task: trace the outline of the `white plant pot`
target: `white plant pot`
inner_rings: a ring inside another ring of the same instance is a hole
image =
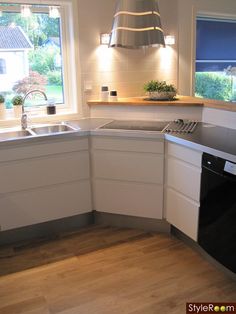
[[[22,114],[22,105],[14,105],[13,108],[14,112],[14,116],[17,118],[20,118]]]
[[[152,100],[172,100],[176,95],[176,93],[174,92],[149,92],[149,99]]]
[[[0,120],[1,120],[5,119],[6,111],[5,104],[4,103],[0,103]]]

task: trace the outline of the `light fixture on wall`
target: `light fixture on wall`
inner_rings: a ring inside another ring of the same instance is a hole
[[[57,6],[49,6],[49,17],[52,18],[60,18],[60,14],[59,7]]]
[[[117,0],[116,10],[114,16],[112,29],[109,47],[119,47],[132,49],[136,49],[141,47],[159,45],[165,46],[163,31],[161,25],[160,14],[159,12],[157,0]]]
[[[110,33],[101,33],[100,36],[100,44],[103,45],[109,45],[110,37]]]
[[[175,43],[175,36],[173,35],[166,35],[165,37],[164,35],[165,44],[168,45],[174,45]]]
[[[27,18],[25,17],[30,17],[32,13],[31,10],[31,5],[21,5],[21,16]]]

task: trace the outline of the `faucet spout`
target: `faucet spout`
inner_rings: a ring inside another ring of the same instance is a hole
[[[21,127],[23,130],[27,128],[28,126],[28,118],[26,113],[25,112],[25,102],[29,95],[34,94],[39,94],[43,95],[44,99],[47,101],[48,99],[46,93],[41,90],[36,89],[32,90],[29,90],[31,91],[27,92],[23,99],[22,110],[21,123]]]

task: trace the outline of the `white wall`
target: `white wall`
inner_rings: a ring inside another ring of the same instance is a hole
[[[83,113],[88,116],[88,109],[86,105],[86,99],[98,99],[101,84],[107,84],[110,89],[117,89],[119,97],[125,97],[140,96],[144,94],[143,87],[144,83],[152,79],[156,79],[165,80],[169,83],[177,85],[178,67],[177,45],[166,48],[151,48],[144,50],[133,50],[117,48],[109,48],[99,45],[99,33],[110,32],[115,6],[115,0],[101,0],[97,1],[93,0],[84,0],[78,2],[79,22],[79,38],[82,88],[83,100]],[[162,19],[162,24],[165,34],[172,34],[177,36],[177,0],[159,0],[160,11]],[[84,93],[83,89],[87,83],[92,85],[92,91],[88,93]]]
[[[202,120],[202,107],[191,107],[185,108],[187,107],[155,106],[102,106],[92,106],[90,112],[90,117],[100,117],[118,119],[122,119],[153,120],[174,120],[177,118],[188,119],[200,121]]]
[[[81,90],[83,97],[83,104],[81,109],[83,116],[89,116],[90,112],[86,103],[86,99],[98,99],[101,85],[106,84],[112,89],[117,89],[119,97],[143,96],[143,84],[147,81],[153,79],[165,80],[176,85],[180,94],[191,95],[194,83],[192,79],[194,70],[195,50],[195,16],[200,13],[210,13],[216,15],[236,16],[236,4],[234,0],[159,0],[160,13],[165,34],[172,34],[176,36],[176,43],[173,47],[165,49],[149,48],[145,50],[131,50],[116,48],[109,48],[99,45],[99,34],[111,31],[112,20],[116,0],[82,0],[77,2],[78,9],[79,37],[78,41],[81,69]],[[191,108],[187,110],[185,108],[141,107],[137,108],[123,107],[110,108],[104,107],[95,107],[90,111],[93,117],[100,116],[126,118],[148,118],[159,119],[173,116],[200,119],[202,115],[202,109]],[[229,125],[234,126],[235,114],[231,112],[215,111],[211,109],[203,109],[203,120],[220,125]],[[92,86],[91,92],[84,93],[84,88],[87,84]]]

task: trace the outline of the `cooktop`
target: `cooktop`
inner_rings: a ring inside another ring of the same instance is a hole
[[[115,129],[134,130],[138,130],[153,131],[157,131],[161,132],[169,123],[171,121],[151,121],[133,120],[115,120],[99,128],[102,129]]]

